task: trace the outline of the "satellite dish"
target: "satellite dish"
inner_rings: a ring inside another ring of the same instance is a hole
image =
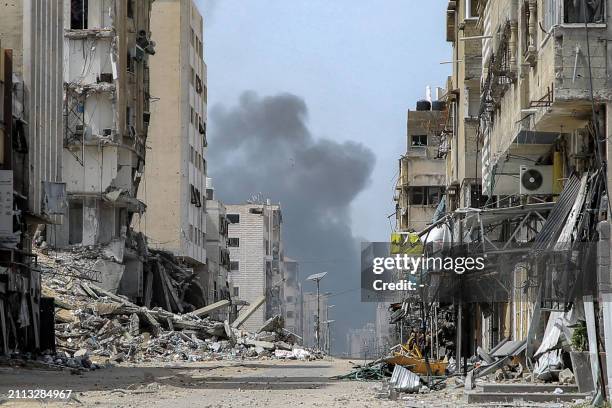
[[[543,178],[542,174],[538,171],[534,169],[529,169],[524,171],[521,178],[521,182],[524,188],[531,191],[539,189],[543,183]]]

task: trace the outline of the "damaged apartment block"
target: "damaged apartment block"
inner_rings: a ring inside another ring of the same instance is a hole
[[[612,296],[610,266],[610,212],[609,185],[612,179],[606,165],[611,161],[612,110],[611,56],[608,44],[612,30],[605,18],[612,5],[608,0],[582,1],[564,0],[449,0],[446,13],[447,40],[452,46],[452,74],[446,81],[446,93],[438,98],[446,104],[438,148],[445,165],[445,192],[437,211],[426,214],[424,226],[419,214],[410,212],[415,204],[429,204],[423,191],[406,190],[405,185],[413,182],[425,172],[403,164],[414,162],[415,153],[430,141],[425,130],[409,139],[407,156],[401,158],[396,238],[401,249],[417,236],[422,240],[424,256],[481,257],[486,260],[483,270],[460,274],[428,268],[422,272],[425,286],[418,299],[407,299],[391,305],[393,323],[437,339],[437,317],[442,310],[456,335],[441,354],[439,345],[426,347],[426,357],[454,357],[456,372],[463,372],[469,402],[558,401],[558,395],[526,395],[508,383],[507,392],[490,393],[473,391],[475,382],[494,375],[497,380],[527,378],[527,368],[532,381],[561,381],[561,371],[571,370],[581,396],[593,391],[609,397],[612,390]],[[419,310],[421,317],[412,323],[409,310]],[[406,331],[399,330],[400,342],[408,340]],[[583,345],[574,341],[583,332]]]
[[[142,258],[145,245],[130,237],[129,227],[132,216],[145,210],[145,205],[136,198],[145,162],[145,147],[149,118],[149,56],[155,54],[155,43],[151,40],[150,25],[151,1],[80,0],[76,1],[64,1],[64,112],[63,174],[68,196],[68,208],[63,224],[51,227],[46,236],[47,243],[59,249],[74,246],[99,248],[104,255],[92,265],[103,288],[116,292],[122,283],[127,294],[141,296],[143,276]]]

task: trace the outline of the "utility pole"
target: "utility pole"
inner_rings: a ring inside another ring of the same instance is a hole
[[[313,281],[316,283],[317,289],[317,311],[315,325],[316,332],[316,336],[317,350],[320,350],[320,283],[321,279],[327,275],[327,272],[324,272],[316,274],[311,275],[305,280]]]

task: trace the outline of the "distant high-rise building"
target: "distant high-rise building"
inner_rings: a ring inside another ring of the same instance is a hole
[[[262,204],[250,204],[226,205],[227,219],[229,223],[228,230],[228,245],[230,253],[230,267],[229,278],[232,289],[232,298],[243,300],[251,303],[262,296],[266,297],[266,303],[253,313],[243,326],[246,330],[257,330],[267,319],[276,315],[283,315],[284,301],[283,253],[281,229],[282,218],[280,205],[268,203]]]

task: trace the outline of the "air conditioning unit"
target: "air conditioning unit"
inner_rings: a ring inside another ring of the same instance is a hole
[[[519,191],[521,195],[548,195],[553,193],[553,166],[548,165],[534,166],[530,166],[522,165],[520,168],[520,180],[519,178],[520,186]]]

